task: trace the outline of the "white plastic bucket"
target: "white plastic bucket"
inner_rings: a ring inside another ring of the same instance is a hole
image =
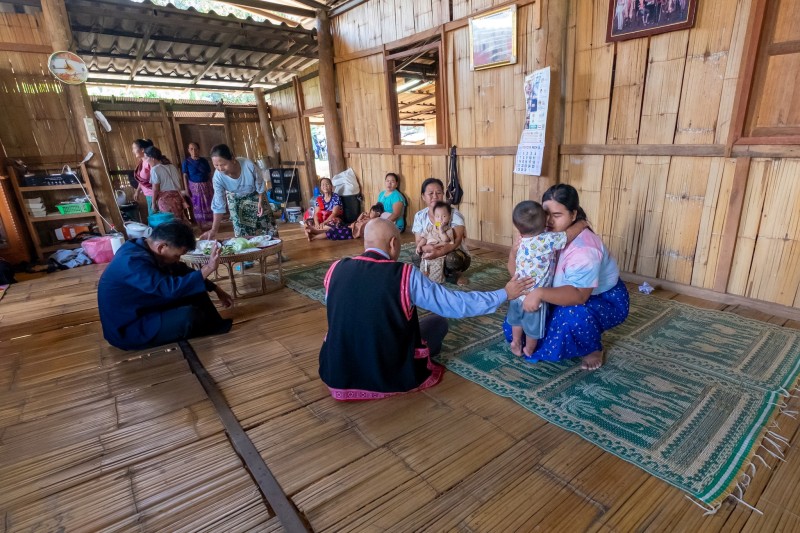
[[[301,219],[301,215],[302,211],[300,207],[289,207],[286,209],[287,221],[290,223],[298,223]]]
[[[112,251],[115,255],[119,248],[123,245],[125,241],[124,236],[120,233],[116,233],[111,235],[110,234],[111,240],[111,244]]]

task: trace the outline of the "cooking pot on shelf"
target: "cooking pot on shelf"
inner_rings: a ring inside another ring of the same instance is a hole
[[[125,225],[126,232],[130,240],[131,239],[137,239],[143,237],[149,237],[152,232],[152,228],[144,224],[136,222],[126,222]]]

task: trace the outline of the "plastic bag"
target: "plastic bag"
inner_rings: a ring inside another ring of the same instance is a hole
[[[354,171],[350,168],[348,169],[332,177],[331,180],[336,194],[343,196],[350,196],[360,194],[360,187]]]
[[[86,255],[95,263],[109,263],[113,258],[114,254],[111,241],[111,237],[107,236],[86,239],[81,245]]]

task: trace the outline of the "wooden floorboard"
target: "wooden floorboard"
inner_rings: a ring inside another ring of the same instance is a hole
[[[286,288],[266,296],[242,300],[224,314],[235,319],[230,334],[191,340],[191,345],[250,440],[294,505],[316,531],[413,530],[508,531],[787,531],[800,529],[800,454],[791,448],[784,463],[770,457],[747,489],[745,499],[765,514],[726,502],[715,516],[707,516],[678,490],[572,434],[542,420],[512,401],[448,372],[439,386],[419,393],[376,402],[342,403],[333,401],[317,374],[319,346],[326,332],[325,307]],[[96,284],[103,267],[99,265],[65,271],[13,285],[0,303],[0,513],[6,530],[265,531],[283,530],[230,443],[216,411],[175,345],[141,352],[122,352],[106,345],[97,321]],[[360,252],[361,242],[306,241],[298,226],[281,226],[289,269]],[[739,306],[728,306],[657,289],[652,295],[798,329],[800,324]],[[795,447],[800,440],[798,422],[782,415],[779,430]],[[503,254],[474,248],[472,255],[505,261]]]

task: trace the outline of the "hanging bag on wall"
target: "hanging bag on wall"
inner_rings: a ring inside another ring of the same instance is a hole
[[[460,184],[458,173],[456,149],[456,146],[452,146],[449,153],[448,172],[448,176],[446,192],[446,200],[452,205],[457,205],[461,202],[463,195],[463,190]]]

